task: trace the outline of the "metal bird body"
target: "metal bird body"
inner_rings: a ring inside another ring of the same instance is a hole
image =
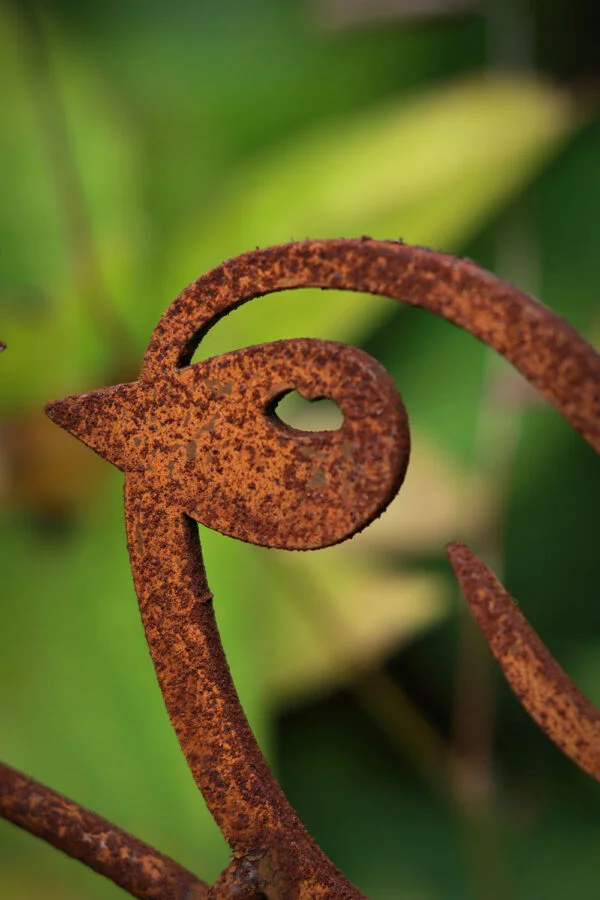
[[[380,365],[360,350],[331,342],[301,339],[250,347],[174,371],[159,379],[143,377],[135,383],[108,388],[53,403],[47,409],[51,418],[109,461],[144,484],[144,491],[167,496],[167,503],[201,523],[233,537],[261,545],[291,549],[312,549],[341,541],[378,515],[400,486],[408,463],[409,437],[406,414],[395,385]],[[340,430],[302,433],[279,420],[274,407],[282,396],[295,389],[311,400],[327,395],[338,403],[345,417]]]

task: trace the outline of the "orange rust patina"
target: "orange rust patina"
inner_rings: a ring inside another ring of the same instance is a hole
[[[10,767],[0,763],[0,812],[3,817],[49,843],[103,875],[140,900],[205,900],[209,895],[209,886],[171,859],[87,809]]]
[[[219,638],[195,521],[234,537],[268,547],[314,550],[349,538],[383,511],[403,482],[411,444],[406,413],[397,390],[381,366],[360,350],[331,342],[301,339],[262,344],[191,365],[192,354],[208,329],[231,310],[257,296],[286,289],[313,286],[379,294],[425,308],[463,328],[507,358],[550,401],[596,450],[600,450],[600,357],[566,322],[536,301],[469,262],[414,246],[367,239],[308,241],[253,251],[223,264],[187,287],[162,316],[151,338],[138,381],[52,402],[47,415],[125,472],[125,499],[129,552],[146,635],[165,703],[193,776],[233,852],[232,861],[212,889],[178,869],[181,893],[160,893],[165,897],[358,898],[364,896],[335,868],[305,830],[267,766],[241,708]],[[543,729],[576,762],[596,777],[600,776],[599,714],[562,672],[499,583],[479,559],[462,545],[452,544],[447,551],[467,600],[516,694]],[[277,400],[294,389],[308,398],[329,397],[339,405],[345,418],[340,430],[318,433],[297,431],[277,419]],[[36,806],[24,804],[18,817],[0,790],[0,813],[91,865],[76,848],[92,822],[82,818],[80,831],[61,841],[37,824]],[[22,776],[12,775],[17,793],[32,790]],[[135,896],[156,896],[137,892],[122,879],[118,883]],[[109,865],[95,868],[111,877]]]

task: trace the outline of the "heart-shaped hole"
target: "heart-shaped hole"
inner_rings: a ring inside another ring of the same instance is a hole
[[[282,423],[296,430],[317,432],[328,431],[335,431],[341,428],[344,420],[344,416],[339,406],[332,400],[328,398],[318,398],[314,400],[308,400],[297,391],[290,391],[278,400],[269,411],[270,415],[274,416]]]

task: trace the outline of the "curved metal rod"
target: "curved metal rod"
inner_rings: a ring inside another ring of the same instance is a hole
[[[297,242],[249,252],[227,262],[190,284],[164,313],[154,331],[144,358],[141,378],[150,380],[170,375],[177,368],[188,365],[201,339],[223,316],[249,300],[268,293],[302,287],[330,288],[380,295],[425,308],[472,334],[509,360],[550,401],[596,450],[600,453],[600,358],[589,344],[559,316],[523,292],[467,260],[398,242],[363,240],[330,240]]]
[[[208,896],[209,887],[192,873],[168,857],[92,812],[15,769],[0,763],[0,816],[49,843],[69,856],[80,861],[140,900],[205,900]]]
[[[340,541],[359,530],[383,510],[403,480],[409,449],[407,421],[401,401],[383,370],[361,352],[328,342],[299,340],[274,342],[190,365],[192,355],[203,335],[226,313],[250,299],[273,291],[310,286],[375,293],[423,307],[463,328],[503,355],[552,402],[595,449],[600,451],[600,358],[570,326],[536,301],[467,261],[399,243],[365,239],[295,243],[254,251],[223,264],[185,289],[161,318],[151,338],[137,382],[58,401],[47,408],[49,416],[126,472],[126,511],[129,551],[146,635],[167,709],[193,774],[238,863],[254,860],[255,871],[265,866],[281,897],[360,897],[309,837],[268,769],[241,708],[221,646],[193,518],[220,531],[268,546],[308,549]],[[338,400],[345,422],[338,432],[306,433],[291,429],[272,417],[273,399],[292,389]]]
[[[558,664],[500,582],[486,565],[462,543],[453,542],[445,549],[465,597],[482,632],[516,696],[537,724],[556,745],[579,766],[595,779],[600,780],[600,711],[595,707]]]

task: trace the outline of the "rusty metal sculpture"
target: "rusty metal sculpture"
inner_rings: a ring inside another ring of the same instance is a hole
[[[0,769],[0,814],[91,866],[139,898],[358,898],[362,896],[329,861],[304,828],[266,764],[239,703],[218,634],[194,520],[239,539],[270,547],[314,550],[349,538],[380,514],[401,485],[407,467],[410,442],[407,415],[394,384],[379,364],[357,349],[319,340],[297,339],[251,347],[191,365],[192,356],[203,335],[225,314],[254,297],[285,289],[312,286],[379,294],[426,308],[466,330],[507,358],[566,418],[596,450],[600,451],[600,357],[569,325],[539,303],[467,261],[398,243],[366,239],[299,242],[251,252],[221,265],[189,286],[166,311],[152,335],[138,381],[57,401],[47,407],[48,416],[125,472],[125,501],[129,553],[146,636],[167,710],[194,778],[233,852],[232,861],[211,888],[169,859],[41,785],[5,766]],[[531,715],[563,751],[594,777],[600,778],[600,715],[558,666],[489,569],[465,546],[452,543],[446,550],[463,591],[510,684]],[[294,389],[309,399],[328,396],[340,406],[345,420],[338,431],[302,433],[277,418],[277,401]]]

